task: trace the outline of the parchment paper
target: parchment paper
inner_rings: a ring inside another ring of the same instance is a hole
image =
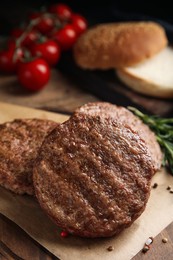
[[[119,260],[121,259],[126,260],[130,259],[138,253],[142,248],[146,240],[150,236],[155,236],[159,233],[169,224],[173,221],[173,195],[167,189],[168,184],[173,187],[173,177],[163,169],[155,175],[152,182],[154,183],[158,183],[158,187],[151,190],[151,194],[146,208],[143,214],[131,226],[116,237],[100,239],[87,239],[71,236],[64,238],[60,238],[60,230],[46,215],[41,209],[37,201],[33,197],[25,195],[21,196],[13,193],[3,188],[0,188],[0,213],[13,221],[29,234],[34,239],[56,256],[63,260],[79,260],[77,259],[94,260],[98,259],[101,260]],[[4,104],[0,103],[0,123],[15,118],[33,117],[48,118],[61,122],[67,119],[67,117],[58,114],[48,113],[42,111]],[[114,246],[114,250],[110,252],[106,249],[110,246]]]

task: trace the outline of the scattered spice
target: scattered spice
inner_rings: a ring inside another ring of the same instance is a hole
[[[107,251],[113,251],[114,250],[113,246],[109,246],[107,249]]]
[[[167,190],[171,190],[171,186],[169,186],[168,185]]]
[[[167,243],[168,241],[168,240],[165,236],[162,240],[163,243]]]
[[[153,189],[154,187],[154,189],[158,187],[158,184],[156,183],[154,183],[152,187]]]
[[[153,237],[149,237],[145,243],[146,246],[148,246],[153,243]]]
[[[63,238],[68,236],[69,235],[68,232],[64,231],[63,230],[60,234],[61,238],[62,236]]]
[[[150,248],[151,243],[152,244],[154,239],[152,238],[154,237],[149,237],[146,241],[144,246],[142,250],[143,253],[146,253]]]
[[[142,250],[143,253],[145,253],[149,250],[149,246],[144,246]]]

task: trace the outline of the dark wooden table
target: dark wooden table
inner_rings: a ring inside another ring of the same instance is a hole
[[[44,90],[38,93],[32,94],[22,89],[17,82],[15,76],[0,76],[0,101],[31,107],[43,109],[51,111],[69,114],[72,113],[75,108],[90,101],[97,101],[98,98],[81,90],[72,82],[66,78],[64,78],[62,74],[55,70],[52,73],[51,80]],[[0,214],[0,259],[3,260],[19,259],[32,260],[47,260],[58,259],[52,255],[28,236],[22,229],[12,222]],[[172,260],[173,258],[173,223],[166,228],[155,238],[150,250],[144,255],[141,251],[133,258],[136,260],[140,259],[155,260],[161,259]],[[163,236],[167,238],[168,242],[164,244],[162,241]]]

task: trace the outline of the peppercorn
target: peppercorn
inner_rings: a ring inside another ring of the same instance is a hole
[[[168,240],[165,236],[162,240],[163,243],[167,243],[168,241]]]
[[[63,238],[68,236],[68,232],[64,231],[63,230],[60,234],[61,238],[62,236]]]
[[[106,249],[109,251],[113,251],[114,250],[113,246],[110,246]]]
[[[154,183],[152,187],[153,189],[154,187],[154,189],[158,187],[158,184],[156,183]]]
[[[154,239],[152,238],[154,237],[149,237],[146,241],[144,246],[142,250],[143,253],[146,253],[150,248],[151,243],[152,244]]]
[[[143,253],[146,253],[149,249],[149,247],[148,246],[144,246],[142,250]]]
[[[148,246],[153,243],[153,237],[149,237],[145,243],[146,246]]]

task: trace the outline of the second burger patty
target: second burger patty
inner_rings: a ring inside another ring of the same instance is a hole
[[[45,139],[42,146],[34,168],[33,178],[36,195],[41,206],[58,226],[70,233],[85,237],[108,237],[119,233],[125,228],[129,226],[141,215],[145,208],[150,194],[150,184],[153,173],[153,167],[150,155],[144,141],[140,137],[128,124],[124,125],[117,122],[111,118],[106,118],[99,116],[78,113],[62,124],[57,126]]]
[[[24,194],[26,193],[30,195],[34,195],[34,189],[33,185],[32,176],[33,166],[38,153],[40,147],[46,135],[52,130],[56,127],[57,123],[51,120],[34,118],[32,119],[16,119],[10,122],[5,123],[0,125],[0,185],[18,194]]]

